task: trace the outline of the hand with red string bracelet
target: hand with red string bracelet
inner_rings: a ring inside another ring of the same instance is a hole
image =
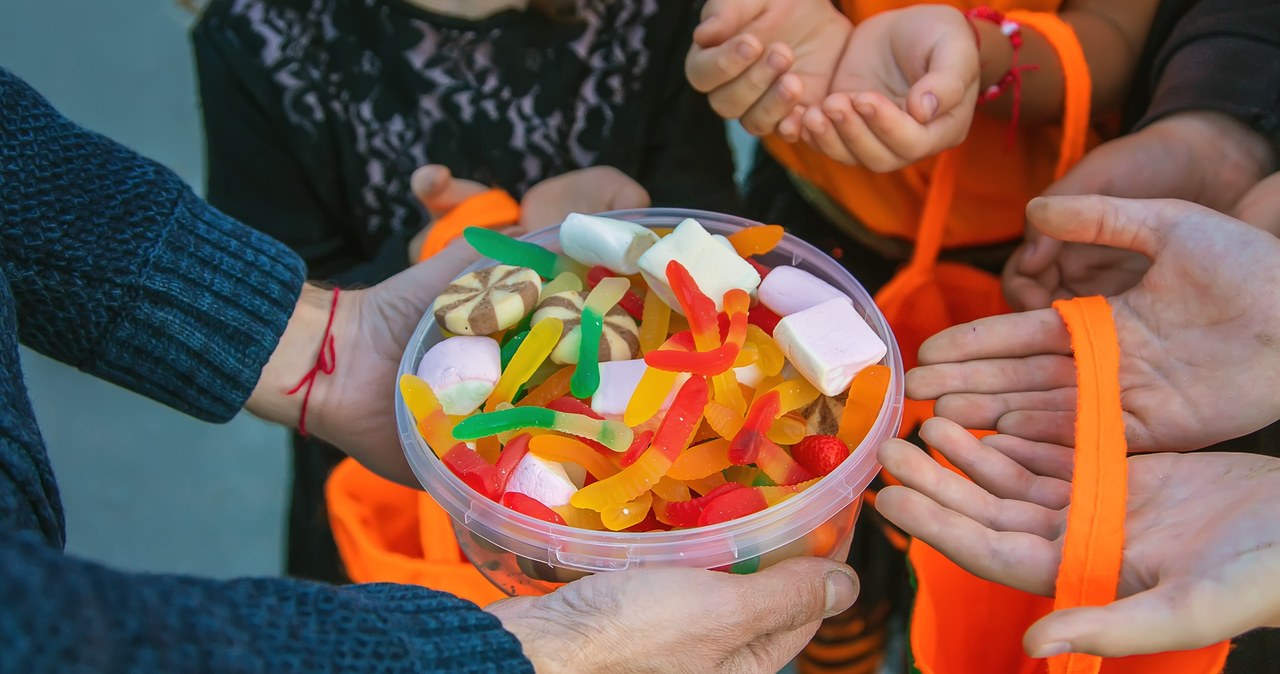
[[[393,384],[401,357],[425,307],[429,307],[441,290],[477,257],[461,239],[427,262],[417,265],[371,288],[343,290],[322,288],[312,284],[305,285],[285,331],[263,371],[245,408],[261,418],[295,427],[335,445],[381,476],[414,487],[419,485],[406,463],[395,433]]]

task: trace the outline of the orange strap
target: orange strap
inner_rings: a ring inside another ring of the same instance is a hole
[[[418,262],[424,261],[442,250],[468,227],[482,227],[489,228],[513,225],[519,221],[520,211],[518,202],[503,190],[495,188],[466,199],[437,220],[431,226],[418,256]]]
[[[1092,83],[1090,71],[1078,38],[1073,28],[1055,13],[1019,10],[1006,13],[1009,19],[1035,31],[1044,37],[1057,54],[1063,74],[1064,86],[1064,105],[1061,124],[1062,130],[1058,161],[1055,171],[1055,179],[1059,179],[1084,156],[1087,147],[1091,109]]]
[[[1104,298],[1096,296],[1057,301],[1052,305],[1061,315],[1069,331],[1077,370],[1076,445],[1071,500],[1055,594],[1054,610],[1107,604],[1115,600],[1122,560],[1127,496],[1127,450],[1119,384],[1119,346],[1110,306]],[[1101,657],[1068,653],[1049,660],[1050,674],[1096,674],[1101,669]]]

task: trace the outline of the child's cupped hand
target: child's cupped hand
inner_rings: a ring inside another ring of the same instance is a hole
[[[943,5],[921,5],[874,15],[857,26],[832,77],[830,92],[818,106],[804,111],[801,134],[806,143],[837,161],[881,172],[897,170],[962,143],[969,130],[978,98],[980,69],[978,45],[968,18],[955,8]]]
[[[878,171],[896,170],[961,143],[967,134],[977,102],[980,71],[978,44],[968,19],[957,9],[944,5],[921,5],[876,14],[855,27],[827,1],[767,2],[763,0],[710,0],[685,66],[690,82],[696,89],[707,92],[713,108],[724,118],[740,118],[745,129],[756,135],[775,133],[790,143],[801,140],[837,161]]]
[[[693,88],[706,94],[713,109],[725,119],[738,119],[747,132],[760,137],[776,132],[789,142],[800,141],[800,120],[805,108],[819,104],[828,93],[833,75],[853,29],[852,23],[827,0],[708,0],[703,9],[701,22],[693,34],[693,44],[686,60],[686,74]]]

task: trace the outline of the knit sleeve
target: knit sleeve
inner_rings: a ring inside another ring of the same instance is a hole
[[[70,365],[208,421],[232,418],[251,393],[292,312],[304,278],[303,263],[283,245],[236,222],[205,204],[172,172],[103,137],[72,124],[22,81],[0,68],[0,267],[9,281],[20,318],[19,335],[22,343]]]
[[[31,535],[0,530],[0,627],[5,671],[45,674],[164,672],[175,674],[190,672],[251,673],[318,672],[374,674],[445,673],[524,673],[533,671],[515,637],[503,630],[498,620],[469,602],[419,587],[386,584],[340,587],[281,579],[206,580],[192,577],[122,573],[66,556]]]

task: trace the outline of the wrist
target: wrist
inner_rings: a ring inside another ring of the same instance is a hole
[[[978,44],[980,69],[979,90],[985,91],[998,84],[1003,77],[1014,67],[1014,51],[1011,41],[1002,31],[999,23],[966,15],[974,30]]]
[[[536,674],[559,674],[563,672],[584,670],[573,665],[582,654],[578,651],[563,648],[568,644],[554,634],[557,627],[552,617],[539,613],[534,605],[540,598],[515,597],[497,601],[487,606],[484,610],[498,618],[505,630],[511,634],[520,642],[524,654],[534,667]],[[543,648],[553,642],[560,642],[559,652],[545,653]]]
[[[347,340],[353,338],[360,301],[360,291],[347,291],[338,293],[309,283],[304,285],[288,323],[245,407],[254,415],[274,423],[297,428],[303,418],[304,404],[307,409],[307,426],[314,430],[324,417],[323,411],[334,378],[318,370],[310,382],[311,391],[308,397],[306,378],[318,367],[324,349],[323,362],[331,366],[339,362],[336,349],[346,335]],[[332,338],[335,352],[328,352],[326,333]]]

